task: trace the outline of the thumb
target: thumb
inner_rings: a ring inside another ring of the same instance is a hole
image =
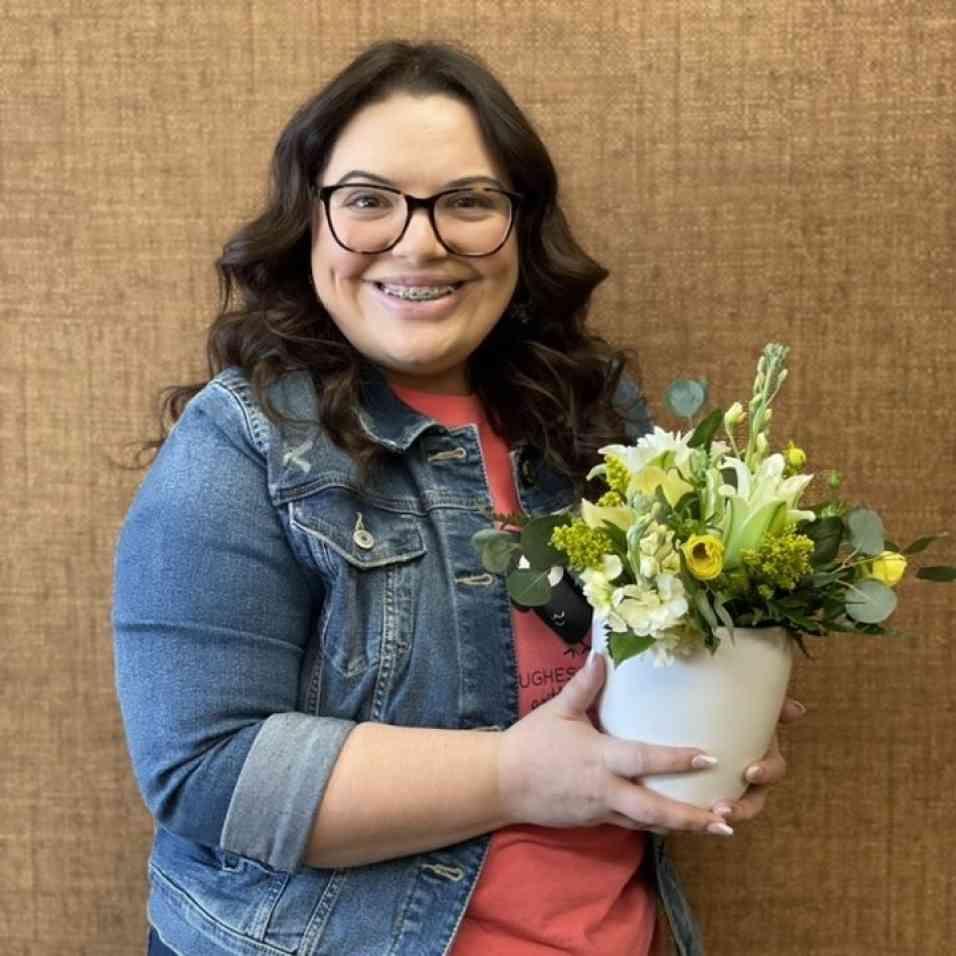
[[[584,715],[595,701],[605,679],[605,660],[602,654],[592,651],[585,666],[579,669],[554,699],[558,707],[568,716]]]

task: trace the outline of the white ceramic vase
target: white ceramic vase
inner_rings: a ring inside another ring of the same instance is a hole
[[[649,775],[641,780],[645,786],[667,797],[708,809],[720,798],[737,799],[749,786],[742,776],[748,765],[764,756],[773,737],[792,668],[792,639],[783,628],[749,629],[735,627],[733,639],[724,628],[717,630],[722,642],[714,654],[703,648],[686,657],[677,657],[672,665],[654,666],[654,651],[649,651],[615,666],[606,649],[604,617],[595,611],[592,627],[592,647],[606,658],[606,678],[597,707],[601,727],[612,736],[664,745],[699,747],[719,759],[717,767],[676,774]]]

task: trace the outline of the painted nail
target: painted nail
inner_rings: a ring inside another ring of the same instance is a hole
[[[790,702],[792,706],[796,707],[800,715],[801,716],[805,715],[808,709],[800,702],[795,700],[791,700]]]
[[[758,782],[763,776],[763,770],[759,767],[755,766],[747,769],[745,776],[749,782]]]
[[[733,807],[726,804],[719,804],[713,808],[713,812],[723,817],[727,817],[733,813]]]
[[[705,754],[697,754],[692,760],[691,764],[693,768],[698,769],[710,768],[716,766],[718,762],[717,758],[711,755]]]
[[[732,828],[723,822],[717,823],[708,824],[707,828],[707,832],[714,835],[718,835],[727,837],[732,836],[734,832]]]

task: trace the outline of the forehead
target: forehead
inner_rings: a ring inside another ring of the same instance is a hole
[[[509,186],[506,172],[487,147],[472,108],[459,100],[445,95],[412,96],[406,93],[396,93],[384,100],[368,105],[355,114],[343,129],[335,142],[322,180],[324,184],[332,184],[353,169],[363,169],[389,179],[408,191],[436,190],[449,181],[467,176],[493,176]]]

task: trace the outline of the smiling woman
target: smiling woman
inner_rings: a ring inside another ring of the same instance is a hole
[[[651,428],[646,408],[620,354],[586,328],[590,296],[606,273],[574,241],[560,207],[554,166],[532,126],[491,73],[470,54],[445,46],[387,42],[365,51],[295,114],[277,142],[268,207],[227,242],[219,261],[223,302],[207,338],[211,379],[170,391],[165,407],[176,426],[146,448],[159,448],[122,527],[116,554],[113,615],[117,687],[136,779],[157,825],[149,869],[152,952],[213,956],[291,953],[432,956],[648,953],[655,935],[656,900],[662,900],[682,955],[700,953],[697,931],[659,836],[661,829],[729,835],[726,815],[753,816],[759,796],[718,813],[667,800],[641,783],[650,774],[692,773],[714,762],[696,747],[661,747],[615,739],[599,731],[589,716],[603,681],[603,657],[582,668],[588,638],[571,648],[537,616],[519,613],[499,580],[482,571],[470,541],[499,512],[556,512],[572,505],[602,445],[630,441]],[[774,751],[761,764],[764,784],[781,777],[783,762]]]
[[[314,207],[311,264],[317,295],[343,335],[361,353],[381,367],[389,381],[430,392],[468,394],[468,360],[506,311],[518,281],[519,259],[508,194],[498,192],[490,203],[475,188],[444,192],[458,175],[460,182],[511,183],[487,148],[472,110],[459,100],[443,95],[415,96],[397,93],[358,112],[339,135],[321,179],[337,186],[325,205],[325,222],[320,203]],[[354,171],[357,164],[374,169],[377,182],[396,184],[414,196],[436,196],[444,205],[413,209],[400,193],[382,193],[369,187],[369,176]],[[355,243],[384,250],[377,254],[363,254],[344,247]],[[468,256],[450,252],[448,245],[478,250]]]

